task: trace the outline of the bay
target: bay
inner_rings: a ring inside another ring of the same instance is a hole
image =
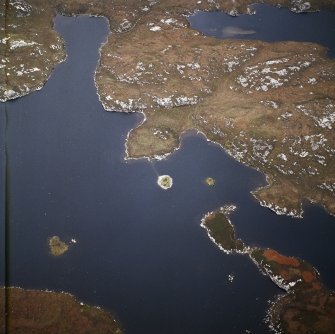
[[[238,234],[247,244],[273,248],[285,254],[303,258],[316,266],[327,286],[334,288],[335,269],[332,246],[335,229],[334,219],[317,206],[305,205],[305,219],[300,220],[276,215],[256,202],[249,191],[265,183],[264,175],[234,161],[219,147],[192,133],[183,135],[181,148],[166,160],[152,163],[142,160],[125,162],[124,157],[124,145],[127,132],[142,120],[141,114],[106,113],[98,100],[93,78],[98,59],[98,49],[108,36],[108,25],[106,19],[81,16],[72,18],[57,16],[54,26],[66,41],[68,59],[57,67],[43,89],[27,96],[1,105],[1,128],[6,127],[3,109],[6,104],[8,119],[6,136],[1,142],[7,141],[10,173],[10,284],[24,288],[49,289],[73,293],[81,300],[115,311],[127,333],[243,333],[247,330],[260,334],[269,332],[263,321],[268,304],[281,291],[245,257],[225,255],[217,249],[200,226],[201,217],[206,213],[226,203],[234,203],[239,207],[232,217]],[[53,258],[48,252],[47,240],[53,234],[68,242],[73,238],[77,241],[62,258]],[[170,174],[174,180],[174,186],[166,192],[156,185],[157,174]],[[208,176],[216,178],[216,187],[207,187],[203,181]],[[3,181],[4,163],[2,158],[1,177]],[[234,276],[233,282],[229,282],[229,274]]]

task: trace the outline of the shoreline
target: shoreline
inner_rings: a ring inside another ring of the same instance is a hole
[[[57,316],[49,323],[45,325],[47,328],[51,326],[57,327],[62,322],[65,321],[66,325],[79,330],[81,329],[81,325],[78,321],[74,322],[69,325],[67,317],[71,318],[76,312],[79,313],[82,320],[86,320],[88,328],[93,329],[92,325],[95,329],[95,321],[100,321],[103,323],[99,329],[105,329],[103,333],[111,333],[120,334],[124,333],[124,329],[116,313],[112,310],[106,310],[100,306],[89,304],[80,300],[72,293],[61,290],[62,291],[57,291],[46,289],[25,288],[18,286],[9,286],[11,287],[0,286],[0,292],[2,291],[9,294],[8,298],[11,303],[11,311],[12,317],[15,317],[17,312],[21,314],[22,311],[28,317],[29,312],[20,310],[21,304],[14,304],[20,299],[24,298],[23,303],[28,304],[36,298],[38,302],[56,304],[60,309],[66,310],[70,313],[64,315],[61,320]],[[41,314],[45,316],[44,312],[48,312],[48,310],[39,308],[36,313],[32,313],[33,317],[34,317],[29,324],[23,323],[19,321],[16,326],[21,326],[26,329],[33,328],[35,324],[34,321],[38,323],[36,330],[36,333],[45,333],[40,325],[39,318]],[[11,293],[18,293],[23,294],[18,296],[11,302]],[[30,312],[34,312],[34,305],[33,303]],[[106,330],[106,325],[108,325],[108,330]]]
[[[226,149],[223,145],[213,140],[207,138],[204,132],[195,128],[186,129],[179,134],[178,139],[178,146],[174,147],[171,151],[163,154],[158,154],[151,157],[150,156],[132,157],[129,154],[129,141],[131,133],[144,124],[147,120],[147,116],[144,111],[116,110],[110,109],[103,101],[100,95],[96,79],[97,70],[100,64],[102,48],[108,43],[108,38],[111,36],[110,23],[106,16],[93,15],[87,14],[75,14],[71,15],[59,14],[60,15],[69,17],[80,16],[88,16],[94,18],[103,18],[107,20],[109,32],[107,33],[106,40],[102,42],[98,50],[98,63],[95,68],[93,76],[94,84],[99,101],[106,112],[115,112],[128,114],[133,113],[143,114],[143,119],[140,120],[139,123],[127,132],[126,139],[124,143],[124,151],[123,160],[126,162],[133,160],[147,160],[150,162],[153,160],[159,161],[167,159],[173,154],[182,148],[184,138],[190,134],[196,136],[203,135],[207,142],[210,142],[220,147],[230,157],[243,165],[256,170],[266,177],[267,184],[256,189],[250,192],[261,206],[265,207],[276,213],[278,215],[284,215],[296,218],[302,218],[303,214],[303,207],[301,204],[301,212],[296,211],[283,208],[272,203],[268,203],[257,198],[255,194],[258,190],[268,188],[272,185],[266,174],[262,172],[259,168],[251,166],[241,161],[233,154],[231,150]],[[212,211],[207,213],[201,220],[200,226],[205,229],[210,240],[222,251],[226,254],[231,254],[235,253],[240,254],[248,254],[252,261],[253,260],[250,253],[253,248],[245,247],[243,251],[231,251],[226,249],[216,242],[214,238],[210,235],[209,230],[205,225],[205,219],[216,211]],[[268,277],[280,288],[288,292],[291,286],[288,287],[276,277],[273,280],[271,276],[271,270],[264,273],[258,263],[258,267],[262,274]],[[41,88],[32,90],[31,92],[42,89],[46,83],[53,74],[56,67],[68,59],[68,55],[66,51],[66,46],[64,42],[65,57],[58,64],[53,67],[47,80],[42,84]],[[329,214],[333,216],[335,215],[331,213],[321,204],[316,203],[309,199],[308,200],[310,204],[318,204]],[[233,225],[228,217],[229,224],[233,227]],[[28,95],[30,92],[29,92],[22,96]],[[67,294],[71,295],[71,293],[63,292]],[[31,290],[35,292],[40,290]],[[60,37],[64,43],[63,38],[60,36]],[[256,261],[253,262],[257,265]]]
[[[322,4],[320,8],[314,8],[305,6],[305,3],[301,4],[297,2],[295,5],[300,6],[298,10],[291,6],[287,5],[283,5],[279,3],[255,2],[247,5],[245,11],[240,11],[235,8],[229,10],[224,8],[216,9],[217,10],[224,13],[229,16],[236,17],[242,15],[256,15],[257,13],[253,6],[262,5],[266,5],[281,8],[285,8],[289,11],[295,14],[307,14],[319,12],[322,10],[332,10],[330,4]],[[54,9],[54,16],[50,19],[54,22],[57,15],[68,17],[88,16],[94,18],[104,18],[107,22],[109,31],[106,40],[99,49],[98,66],[100,62],[101,49],[108,41],[108,37],[112,34],[120,33],[121,34],[133,30],[142,16],[139,16],[130,29],[116,32],[112,32],[110,21],[108,16],[90,13],[75,13],[77,12],[65,13],[67,12]],[[9,97],[3,98],[0,97],[0,102],[3,103],[23,97],[29,94],[42,89],[51,76],[56,67],[67,59],[67,54],[65,51],[65,57],[59,62],[51,66],[50,74],[35,88],[29,89],[24,92],[14,94]],[[187,18],[199,12],[212,12],[216,10],[212,8],[203,8],[199,9],[196,8],[192,9],[185,9],[185,13],[181,14],[183,16]],[[101,99],[99,93],[97,92],[100,101],[106,111],[121,112],[126,112],[123,110],[110,110]],[[205,36],[203,33],[191,27],[188,19],[188,29],[192,30]],[[96,85],[96,69],[94,75],[94,80],[96,88],[98,89]],[[149,12],[154,5],[150,3],[149,5]],[[53,24],[52,30],[57,32]],[[62,37],[60,36],[61,40],[64,41]],[[307,3],[311,6],[309,2]]]
[[[324,333],[331,331],[335,329],[335,323],[332,316],[335,312],[335,297],[332,291],[323,285],[319,272],[315,267],[298,257],[285,256],[270,248],[253,247],[244,245],[243,251],[239,251],[237,241],[240,240],[235,235],[235,229],[229,218],[230,211],[224,211],[225,206],[211,212],[206,213],[201,220],[200,226],[205,229],[210,240],[222,251],[227,255],[236,254],[247,255],[258,269],[260,273],[268,278],[279,288],[286,293],[278,295],[270,302],[264,319],[270,329],[277,334],[284,333],[296,334],[296,328],[302,328],[302,333],[307,333],[310,326],[314,329],[321,327]],[[228,246],[231,242],[229,238],[232,238],[235,243],[232,249],[225,249],[225,247],[215,240],[213,234],[220,238],[220,233],[227,233],[227,229],[222,229],[218,231],[216,226],[211,225],[212,229],[205,225],[213,220],[208,218],[221,214],[225,217],[219,223],[224,225],[228,224],[233,229],[234,235],[230,236],[226,236],[225,242]],[[314,309],[315,317],[310,325],[306,325],[305,319],[309,319],[310,313],[309,309]],[[296,315],[297,319],[292,319],[292,313]],[[324,301],[330,299],[329,303]],[[283,325],[285,329],[283,333]]]
[[[303,203],[300,204],[300,211],[295,211],[294,209],[290,210],[285,207],[281,207],[273,203],[268,203],[263,200],[259,199],[256,194],[257,191],[270,188],[271,187],[271,183],[268,176],[258,168],[247,164],[243,162],[238,159],[228,150],[221,144],[217,142],[207,138],[204,132],[195,128],[186,130],[180,133],[178,139],[179,145],[173,149],[169,152],[152,156],[148,156],[130,157],[128,149],[129,136],[131,132],[135,130],[144,124],[147,119],[144,111],[136,111],[132,113],[138,113],[143,115],[144,119],[137,125],[133,128],[128,131],[124,145],[125,151],[124,161],[137,161],[146,160],[150,162],[153,160],[160,161],[167,160],[169,157],[182,148],[183,143],[182,143],[185,136],[202,136],[206,141],[215,145],[219,147],[226,154],[235,161],[262,174],[265,178],[267,183],[263,186],[260,186],[255,189],[250,191],[250,194],[253,196],[260,206],[264,207],[272,211],[277,215],[282,216],[280,215],[287,216],[293,218],[302,219],[304,215]],[[325,206],[320,203],[313,201],[308,198],[305,199],[309,202],[307,205],[316,205],[321,207],[325,212],[331,216],[335,217],[335,214],[329,211]],[[127,112],[128,115],[131,112]]]
[[[260,205],[269,209],[279,215],[284,215],[296,218],[302,218],[304,212],[302,206],[302,197],[300,201],[299,207],[295,208],[295,203],[293,203],[293,208],[289,209],[290,205],[283,205],[260,198],[256,193],[260,191],[272,188],[273,183],[265,172],[258,167],[256,162],[255,166],[251,166],[249,161],[244,162],[242,158],[236,155],[232,151],[216,141],[210,139],[205,135],[204,131],[196,128],[196,127],[183,130],[178,136],[178,146],[170,148],[170,151],[162,154],[146,155],[135,157],[130,156],[129,152],[130,144],[130,134],[147,122],[147,116],[144,109],[139,106],[139,110],[131,110],[131,105],[130,101],[128,109],[122,109],[122,104],[119,109],[114,109],[108,106],[105,100],[99,92],[99,86],[97,80],[97,72],[101,64],[102,49],[108,44],[110,36],[114,34],[111,30],[111,26],[110,21],[107,16],[87,13],[83,14],[77,14],[74,12],[68,13],[64,10],[55,14],[52,19],[53,23],[53,30],[58,33],[55,29],[55,19],[57,15],[68,17],[73,17],[84,16],[96,18],[102,18],[107,21],[108,31],[104,41],[101,44],[98,50],[97,64],[94,71],[93,77],[95,89],[100,103],[105,111],[110,112],[135,113],[140,113],[143,115],[143,119],[134,127],[128,131],[124,145],[125,149],[124,158],[125,161],[145,159],[149,161],[155,160],[159,161],[167,159],[172,154],[180,149],[182,144],[182,137],[190,131],[196,131],[197,134],[201,134],[205,137],[207,141],[220,146],[227,154],[244,165],[254,169],[265,175],[267,183],[263,186],[257,188],[251,192]],[[66,46],[63,38],[59,36],[63,45],[64,56],[59,63],[52,67],[49,77],[38,87],[22,94],[18,94],[12,98],[17,98],[28,94],[33,91],[41,90],[53,73],[56,66],[67,60],[68,56],[66,50]],[[329,215],[335,216],[335,213],[326,208],[326,203],[319,203]],[[131,29],[135,28],[140,19],[138,18]],[[195,13],[197,9],[189,11],[189,16]],[[190,24],[188,20],[188,29],[198,31],[190,27]],[[313,204],[315,200],[305,197]],[[209,11],[212,9],[207,9],[203,11]],[[122,35],[123,31],[119,34]]]

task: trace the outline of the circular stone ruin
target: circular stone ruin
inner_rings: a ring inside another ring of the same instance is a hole
[[[173,183],[173,180],[171,176],[167,175],[160,175],[157,180],[157,184],[163,189],[166,190],[172,187]]]

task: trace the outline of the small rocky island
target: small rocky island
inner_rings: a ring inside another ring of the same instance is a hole
[[[286,294],[277,298],[272,304],[268,312],[268,319],[270,327],[277,333],[292,334],[304,334],[313,333],[324,334],[335,333],[335,296],[334,292],[330,291],[323,285],[317,272],[309,263],[297,258],[285,256],[272,249],[247,246],[239,239],[236,239],[234,228],[229,218],[230,210],[230,206],[225,206],[216,211],[206,214],[202,220],[201,226],[205,228],[211,240],[222,250],[227,254],[232,254],[236,253],[248,255],[252,261],[256,264],[262,273],[270,278],[275,284],[286,292]]]
[[[114,317],[109,313],[97,307],[90,306],[76,300],[75,297],[67,293],[59,293],[48,291],[26,290],[19,288],[0,288],[0,300],[5,301],[5,294],[8,301],[6,310],[4,308],[6,303],[0,302],[0,333],[17,333],[52,334],[65,333],[88,334],[122,334],[123,332]],[[7,321],[5,318],[6,311],[8,316]]]
[[[162,189],[166,190],[171,188],[173,184],[173,180],[171,176],[167,175],[162,175],[157,178],[157,183]]]
[[[214,186],[215,184],[215,179],[211,177],[208,177],[205,179],[205,183],[209,186]]]
[[[48,244],[49,242],[50,253],[54,256],[60,256],[67,252],[69,248],[69,245],[64,242],[57,236],[54,236],[50,238]]]

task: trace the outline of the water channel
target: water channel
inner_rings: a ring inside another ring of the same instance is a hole
[[[151,164],[144,160],[125,162],[124,157],[124,145],[127,132],[141,121],[142,115],[105,112],[98,99],[93,79],[98,60],[98,49],[109,33],[106,19],[83,16],[73,18],[56,16],[55,27],[65,40],[68,56],[67,60],[58,66],[42,90],[6,104],[8,119],[6,135],[0,140],[7,143],[10,174],[10,284],[26,288],[73,292],[81,301],[100,306],[117,314],[128,334],[155,333],[245,333],[247,329],[256,334],[270,333],[263,321],[268,304],[281,291],[245,257],[225,255],[211,242],[200,225],[200,219],[206,213],[224,204],[233,203],[239,207],[232,217],[238,234],[247,244],[271,247],[287,255],[298,256],[312,263],[319,271],[325,284],[334,290],[335,264],[333,255],[333,243],[335,232],[335,219],[315,205],[305,205],[305,219],[294,219],[277,215],[257,203],[249,191],[265,183],[264,175],[234,161],[219,147],[192,133],[184,134],[181,148],[166,160]],[[198,13],[190,22],[195,28],[223,30],[222,17],[235,23],[258,16],[234,18],[218,13]],[[77,241],[64,256],[55,259],[49,254],[47,240],[51,235],[58,235],[68,243],[73,237]],[[170,190],[164,191],[156,185],[157,172],[173,176],[174,184]],[[216,187],[207,187],[203,181],[208,176],[216,178]],[[5,133],[4,104],[1,104],[1,134]],[[291,17],[290,11],[272,8],[276,14]],[[240,28],[258,31],[258,27],[241,25]],[[207,14],[216,17],[207,24]],[[263,19],[273,23],[267,13]],[[268,32],[262,21],[262,31]],[[288,37],[281,33],[279,40]],[[230,282],[229,275],[234,275],[234,280]],[[1,188],[2,199],[6,192]],[[5,168],[2,158],[1,171]]]

